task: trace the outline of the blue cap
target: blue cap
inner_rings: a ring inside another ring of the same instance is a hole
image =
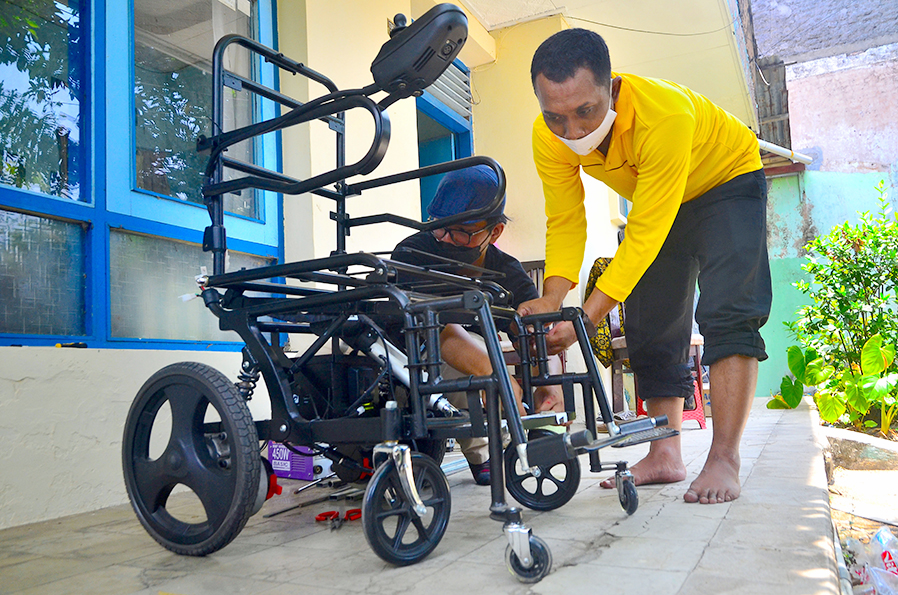
[[[471,210],[479,209],[488,206],[494,199],[498,186],[498,178],[496,173],[489,167],[484,164],[450,172],[444,176],[438,187],[433,200],[428,207],[428,213],[434,220],[447,217]],[[471,223],[481,220],[499,217],[504,214],[505,196],[495,210],[475,220],[465,223]]]

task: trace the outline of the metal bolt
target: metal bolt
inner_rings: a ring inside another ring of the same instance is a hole
[[[279,430],[281,433],[285,433],[286,432],[288,428],[286,424],[281,424],[279,428]]]

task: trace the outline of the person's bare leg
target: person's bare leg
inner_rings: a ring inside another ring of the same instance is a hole
[[[635,464],[630,468],[636,485],[663,483],[672,483],[682,481],[686,478],[686,469],[681,456],[681,446],[680,435],[651,442],[649,452],[646,457]],[[646,401],[647,413],[653,417],[665,415],[669,418],[668,427],[679,431],[682,426],[683,398],[668,398],[653,398]],[[600,483],[603,488],[615,488],[615,481],[613,477]]]
[[[533,390],[534,404],[536,412],[555,412],[557,413],[565,411],[562,387],[559,385],[540,386]],[[563,368],[559,355],[550,356],[547,363],[548,371],[551,375],[557,375],[563,373]],[[538,371],[534,366],[533,373],[538,375]]]
[[[756,386],[758,370],[758,359],[736,355],[722,359],[710,366],[711,399],[713,408],[713,430],[711,447],[705,465],[684,496],[684,501],[708,504],[727,502],[737,498],[741,491],[739,476],[740,462],[739,445],[751,408]]]

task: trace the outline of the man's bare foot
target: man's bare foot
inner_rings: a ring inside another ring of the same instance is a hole
[[[709,452],[709,456],[701,472],[684,495],[684,501],[691,503],[714,504],[732,501],[739,497],[741,490],[739,479],[740,461],[738,455],[734,458],[723,456],[718,456]]]
[[[673,483],[685,480],[686,476],[686,468],[682,461],[673,456],[654,454],[650,452],[646,457],[632,466],[630,470],[634,478],[635,485],[640,485],[664,483]],[[614,476],[601,482],[600,486],[607,489],[616,488]]]

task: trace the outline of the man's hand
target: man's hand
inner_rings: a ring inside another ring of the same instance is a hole
[[[543,296],[539,298],[522,303],[517,310],[518,314],[522,316],[533,314],[539,314],[557,311],[561,308],[564,298],[573,286],[570,281],[561,277],[552,276],[544,280]]]
[[[517,311],[520,316],[525,316],[533,314],[541,314],[560,310],[560,305],[557,305],[554,299],[546,296],[524,302],[518,307]]]
[[[547,352],[551,355],[559,354],[578,341],[576,335],[572,322],[568,321],[564,321],[556,324],[550,329],[546,335]]]

